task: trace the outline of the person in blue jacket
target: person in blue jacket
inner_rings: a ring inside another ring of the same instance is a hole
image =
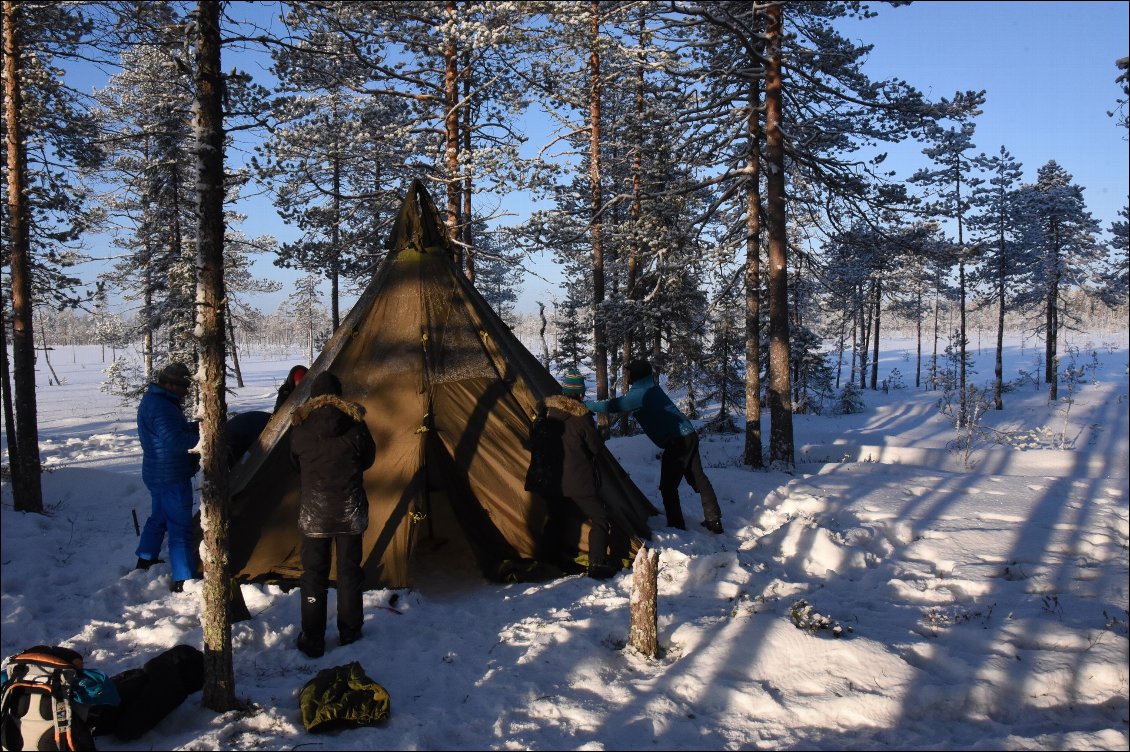
[[[142,398],[137,412],[138,435],[143,450],[142,479],[151,495],[152,509],[142,532],[136,553],[138,558],[136,568],[146,570],[156,563],[167,531],[169,539],[169,557],[172,574],[171,591],[182,593],[184,582],[195,577],[196,563],[193,548],[194,537],[192,508],[193,496],[191,481],[198,468],[198,460],[189,451],[197,445],[199,438],[197,425],[186,418],[183,411],[183,402],[191,384],[191,374],[185,363],[173,362],[162,368]]]
[[[585,402],[586,407],[596,413],[612,413],[633,412],[641,427],[654,444],[662,449],[660,477],[660,489],[668,525],[680,529],[686,529],[678,492],[679,483],[684,477],[694,490],[700,494],[704,515],[703,527],[715,534],[723,533],[720,509],[715,492],[703,469],[699,449],[698,435],[692,424],[657,383],[650,363],[646,360],[634,360],[629,365],[629,391],[624,395],[613,399]]]

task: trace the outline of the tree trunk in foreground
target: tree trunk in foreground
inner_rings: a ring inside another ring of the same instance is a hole
[[[197,175],[198,195],[197,302],[196,323],[200,344],[200,360],[197,378],[203,409],[200,436],[202,462],[201,513],[204,537],[204,602],[203,627],[205,661],[204,670],[203,705],[220,713],[236,708],[229,602],[231,582],[228,557],[229,508],[226,440],[223,431],[225,412],[225,345],[223,256],[224,233],[223,202],[224,197],[222,83],[220,63],[220,3],[215,0],[201,0],[197,7],[196,59]]]
[[[767,9],[766,46],[769,53],[765,81],[766,122],[768,259],[769,335],[770,341],[768,398],[770,413],[770,461],[791,470],[794,463],[794,447],[790,369],[791,356],[789,339],[784,135],[781,129],[783,76],[782,71],[782,4],[771,4]]]
[[[12,467],[14,509],[42,514],[43,508],[35,387],[35,352],[32,313],[30,240],[27,201],[26,150],[20,120],[22,101],[20,70],[19,3],[5,0],[3,6],[4,117],[6,126],[8,227],[12,317],[12,370],[17,443],[16,452],[18,467]]]
[[[657,591],[658,553],[641,546],[636,555],[633,565],[633,580],[629,606],[630,614],[629,644],[643,655],[652,658],[658,657],[657,618]]]

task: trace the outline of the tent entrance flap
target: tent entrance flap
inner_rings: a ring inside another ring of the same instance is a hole
[[[452,566],[472,564],[485,578],[494,579],[501,563],[520,556],[495,526],[488,512],[475,496],[466,478],[466,473],[458,468],[435,431],[429,431],[425,443],[425,470],[427,482],[427,504],[423,518],[414,523],[411,559],[412,580],[416,580],[417,568],[423,560],[440,553]]]

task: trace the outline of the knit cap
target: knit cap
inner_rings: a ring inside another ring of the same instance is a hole
[[[562,384],[562,393],[566,395],[584,395],[586,390],[586,384],[583,376],[576,372],[570,372],[563,377]]]
[[[191,374],[190,370],[186,364],[179,362],[171,362],[162,368],[159,372],[156,379],[158,384],[167,384],[183,388],[187,388],[191,386]]]
[[[650,362],[645,359],[633,360],[629,365],[629,371],[628,380],[630,385],[653,374]]]

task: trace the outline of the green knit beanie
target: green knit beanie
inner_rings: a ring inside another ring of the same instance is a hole
[[[563,377],[562,384],[562,393],[566,395],[584,395],[586,390],[585,380],[583,376],[576,372],[570,372]]]

